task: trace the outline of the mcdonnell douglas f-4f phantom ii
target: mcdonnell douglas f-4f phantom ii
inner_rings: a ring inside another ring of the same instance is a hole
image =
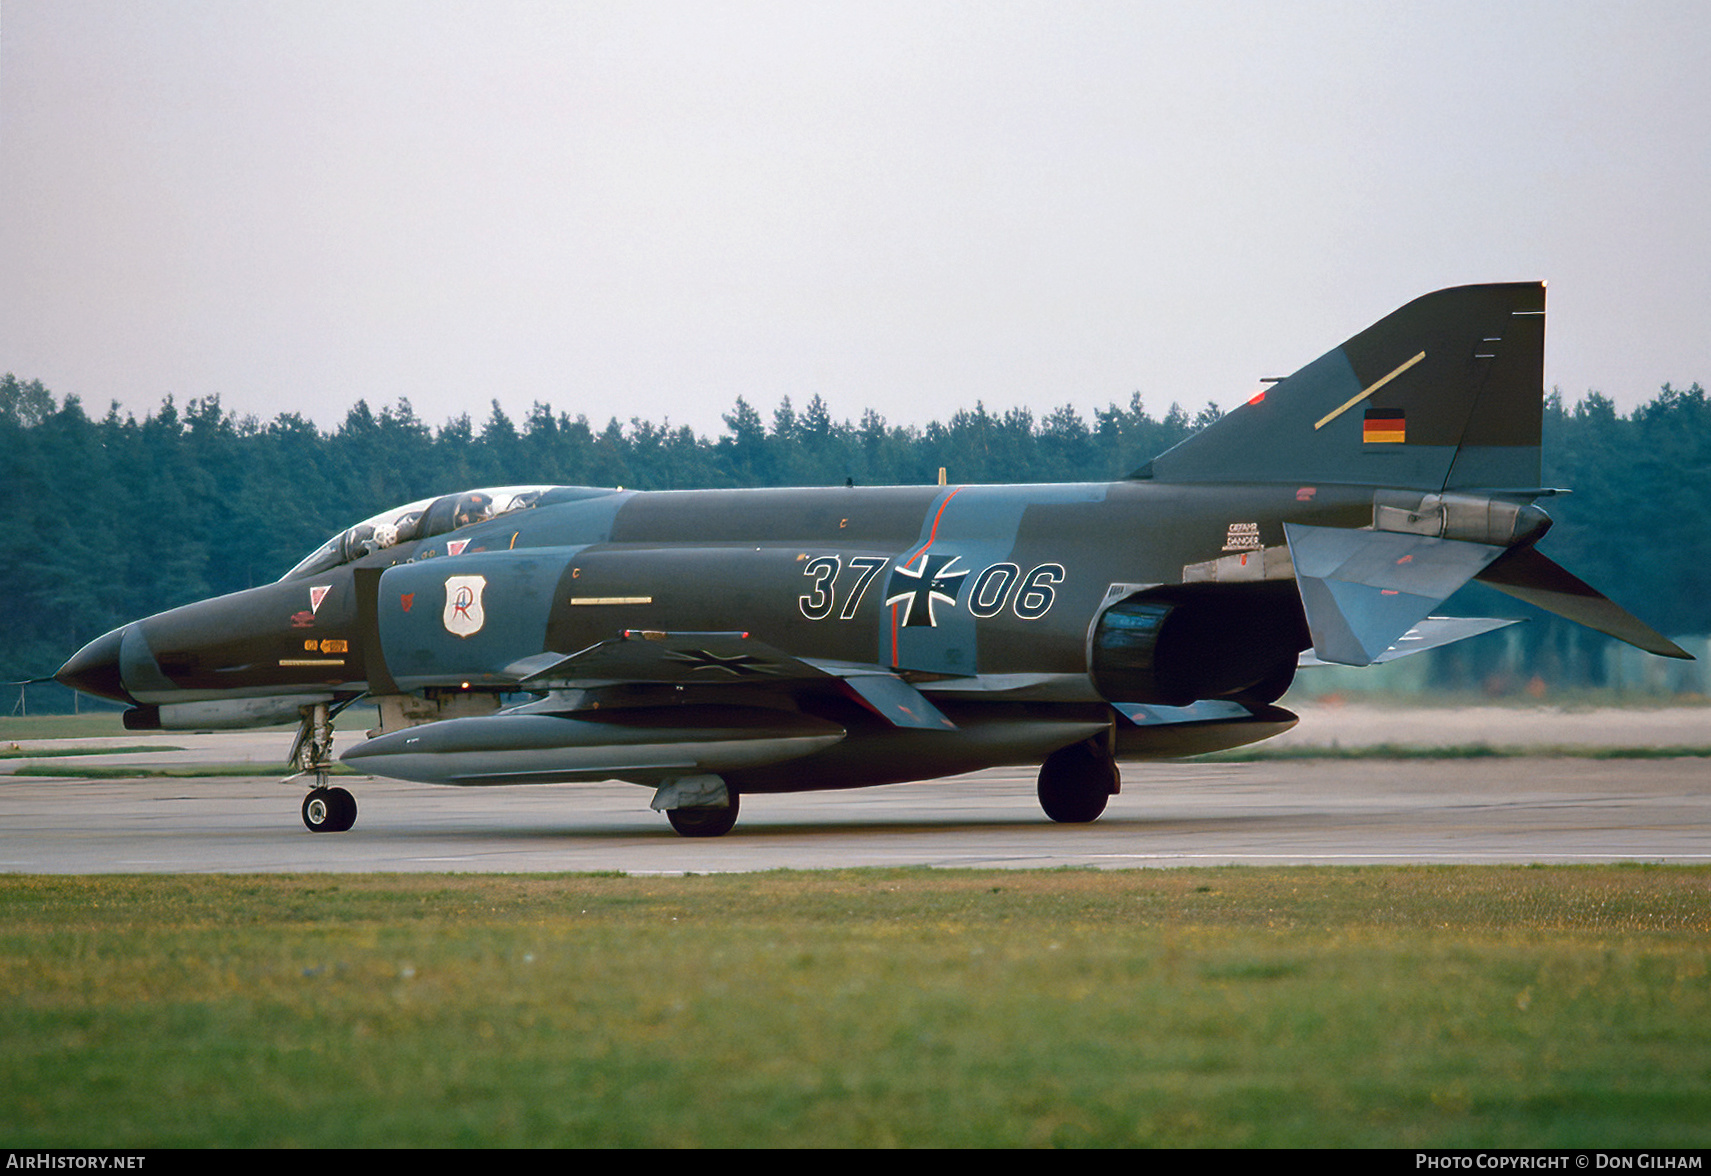
[[[377,703],[381,727],[341,757],[360,771],[427,783],[490,785],[619,779],[647,786],[680,834],[715,837],[733,827],[740,796],[912,781],[995,766],[1040,763],[1039,802],[1054,821],[1091,822],[1119,787],[1118,760],[1180,757],[1260,741],[1297,720],[1276,704],[1303,661],[1365,666],[1508,623],[1429,614],[1471,579],[1660,655],[1689,655],[1535,549],[1549,525],[1540,484],[1544,285],[1518,282],[1447,289],[1412,301],[1117,483],[638,492],[538,485],[471,491],[388,510],[337,535],[274,583],[164,612],[107,633],[78,652],[56,676],[74,688],[130,704],[127,727],[186,728],[301,723],[292,763],[311,783],[302,814],[311,831],[348,830],[357,812],[348,790],[327,786],[334,715],[361,696]]]

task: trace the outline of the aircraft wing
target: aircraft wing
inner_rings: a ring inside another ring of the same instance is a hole
[[[603,686],[650,683],[683,684],[726,684],[738,682],[781,682],[794,679],[829,679],[830,675],[743,632],[675,632],[627,629],[620,636],[568,655],[548,652],[513,663],[506,668],[520,689],[592,688]]]
[[[742,632],[674,632],[628,629],[618,637],[569,655],[546,653],[514,663],[507,669],[523,690],[582,688],[651,684],[708,686],[753,685],[819,686],[839,690],[897,727],[930,730],[953,730],[956,726],[906,680],[876,666],[803,660]]]
[[[545,698],[494,715],[446,720],[381,735],[344,754],[363,769],[403,778],[464,785],[558,782],[616,777],[657,782],[756,768],[813,754],[846,738],[843,726],[790,708],[758,703],[751,691],[725,696],[730,687],[747,686],[789,694],[818,688],[845,694],[897,727],[954,731],[956,726],[906,681],[877,667],[804,661],[741,632],[677,632],[630,630],[573,654],[545,653],[512,663],[506,671],[520,690],[545,692]],[[610,688],[653,685],[695,688],[680,701],[664,705],[644,697],[609,706]]]

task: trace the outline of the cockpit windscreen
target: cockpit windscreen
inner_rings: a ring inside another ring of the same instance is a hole
[[[549,486],[517,486],[479,489],[418,501],[383,511],[335,535],[281,577],[282,581],[313,575],[397,545],[442,534],[533,506]]]

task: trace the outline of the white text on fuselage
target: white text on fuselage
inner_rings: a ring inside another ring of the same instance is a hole
[[[884,596],[885,602],[901,609],[907,626],[937,626],[939,619],[932,606],[936,602],[952,607],[965,607],[976,620],[994,618],[1007,609],[1022,621],[1042,619],[1056,602],[1056,589],[1066,579],[1066,570],[1060,563],[1041,563],[1025,574],[1018,564],[1005,561],[989,564],[976,575],[957,569],[955,557],[940,559],[936,566],[924,553],[914,561],[895,566]],[[892,561],[878,556],[855,556],[846,561],[836,554],[809,557],[803,565],[803,575],[811,581],[809,590],[798,597],[799,610],[807,620],[852,620],[880,571]]]

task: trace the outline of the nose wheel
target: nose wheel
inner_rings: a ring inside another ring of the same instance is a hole
[[[357,814],[357,805],[353,795],[343,788],[316,787],[307,794],[302,804],[302,815],[305,826],[312,832],[341,832],[349,830],[354,824]]]

